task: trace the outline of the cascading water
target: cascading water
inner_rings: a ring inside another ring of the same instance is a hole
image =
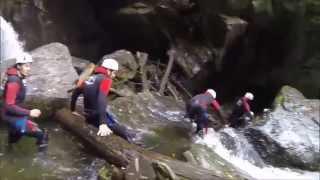
[[[286,168],[278,168],[267,165],[264,164],[258,154],[248,142],[241,132],[230,128],[225,128],[216,133],[213,129],[209,129],[207,136],[203,139],[197,139],[196,143],[208,146],[210,148],[217,154],[227,161],[233,165],[240,171],[254,178],[259,179],[272,179],[309,180],[318,180],[320,176],[320,173],[305,171],[297,170]]]
[[[11,24],[7,22],[4,18],[0,16],[0,27],[1,31],[0,38],[1,42],[0,51],[0,56],[1,62],[5,60],[13,58],[18,55],[23,53],[24,52],[23,45],[18,39],[18,35],[14,30]]]

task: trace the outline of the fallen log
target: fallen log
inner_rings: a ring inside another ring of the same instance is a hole
[[[60,109],[56,114],[55,119],[59,122],[66,128],[70,130],[77,136],[84,140],[85,142],[91,146],[109,163],[119,167],[125,167],[133,161],[138,157],[141,157],[153,163],[158,163],[165,164],[172,169],[172,170],[178,177],[182,179],[203,180],[220,180],[225,179],[213,173],[213,171],[181,161],[175,160],[169,157],[155,152],[149,151],[139,146],[129,143],[123,139],[117,136],[112,135],[105,137],[100,137],[96,135],[97,131],[97,128],[86,124],[83,117],[73,115],[69,110],[65,109]]]

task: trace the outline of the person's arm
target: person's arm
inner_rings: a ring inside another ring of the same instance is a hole
[[[75,88],[72,93],[70,105],[70,109],[73,113],[76,109],[76,102],[81,93],[83,92],[82,87],[77,87],[79,88]]]
[[[31,115],[30,114],[30,110],[24,108],[17,105],[16,102],[16,98],[20,88],[20,84],[19,86],[18,82],[8,82],[7,85],[6,94],[4,95],[5,99],[5,103],[6,111],[14,115],[25,116]]]
[[[243,98],[242,101],[243,103],[243,107],[245,114],[249,115],[252,119],[254,118],[254,114],[251,110],[250,104],[249,103],[247,99]]]
[[[99,88],[98,97],[98,104],[99,122],[99,129],[97,135],[100,136],[106,136],[111,134],[112,132],[112,130],[107,126],[106,119],[107,118],[106,111],[107,100],[106,99],[107,96],[111,87],[112,81],[111,79],[104,79],[100,84]]]
[[[251,110],[250,106],[248,102],[248,99],[247,101],[244,97],[242,100],[243,108],[245,112],[250,112]]]
[[[213,108],[217,113],[219,117],[225,125],[227,122],[224,117],[221,110],[221,107],[218,101],[217,100],[213,100],[215,101],[211,101],[213,102],[211,103]]]

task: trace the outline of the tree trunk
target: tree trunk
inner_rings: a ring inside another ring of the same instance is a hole
[[[56,114],[55,119],[61,123],[64,127],[72,131],[76,135],[83,139],[86,143],[93,147],[104,159],[110,163],[115,165],[119,167],[125,167],[137,158],[140,157],[150,161],[152,164],[157,163],[161,164],[165,164],[180,178],[196,180],[220,180],[224,178],[218,176],[211,171],[188,163],[176,160],[164,155],[146,150],[139,146],[133,145],[135,144],[130,144],[126,141],[118,136],[112,135],[105,137],[100,137],[96,135],[97,131],[97,128],[86,124],[83,117],[73,115],[69,110],[65,109],[60,109]]]

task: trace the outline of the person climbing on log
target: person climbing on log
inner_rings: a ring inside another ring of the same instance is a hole
[[[197,124],[196,135],[197,133],[200,137],[204,137],[205,134],[207,134],[208,123],[209,119],[208,118],[208,114],[207,110],[209,105],[212,105],[213,108],[223,122],[226,122],[225,119],[222,114],[219,102],[216,99],[216,92],[212,89],[208,89],[205,93],[199,94],[191,98],[191,99],[186,105],[186,107],[187,117],[191,119],[195,119],[195,123]]]
[[[254,113],[251,111],[250,102],[251,101],[254,99],[254,95],[252,93],[248,92],[246,92],[244,96],[240,98],[236,101],[231,114],[229,117],[229,121],[230,127],[237,128],[242,127],[248,124],[249,124],[250,120],[253,120],[254,116]]]
[[[112,83],[112,79],[116,76],[116,72],[119,68],[117,60],[105,58],[102,63],[101,66],[97,66],[94,70],[93,74],[85,81],[80,84],[78,83],[77,87],[73,90],[71,100],[70,109],[74,115],[81,115],[76,112],[76,102],[81,93],[83,94],[84,100],[84,113],[87,123],[99,128],[97,135],[100,136],[107,136],[113,133],[131,142],[133,137],[129,133],[127,128],[123,126],[116,122],[111,114],[106,111],[107,107],[107,100],[106,98],[111,88]]]
[[[6,73],[7,75],[7,80],[4,87],[3,99],[4,99],[3,107],[1,111],[1,118],[9,125],[8,132],[8,136],[9,148],[14,143],[18,142],[23,136],[27,136],[32,137],[37,139],[36,143],[39,151],[46,151],[48,144],[48,134],[46,130],[40,129],[37,123],[33,122],[30,118],[37,118],[41,115],[41,111],[38,109],[32,109],[30,110],[23,107],[22,104],[24,101],[26,94],[26,78],[29,74],[31,69],[31,64],[33,60],[31,56],[26,53],[16,57],[16,62],[14,66],[7,69]]]

